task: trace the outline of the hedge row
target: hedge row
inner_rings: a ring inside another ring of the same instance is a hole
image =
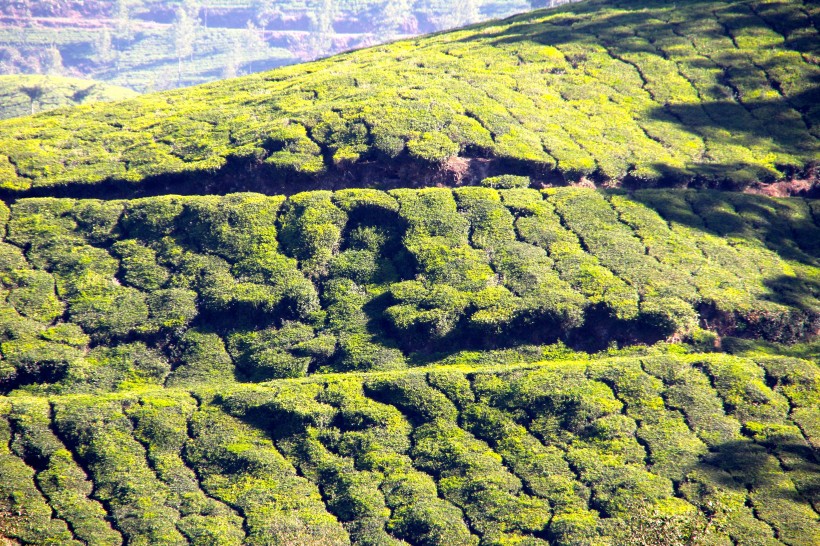
[[[660,181],[726,183],[737,188],[799,174],[817,160],[818,148],[817,32],[815,7],[800,0],[697,2],[675,7],[658,0],[579,3],[410,41],[400,41],[301,65],[193,88],[148,95],[120,103],[0,122],[0,188],[11,194],[49,188],[79,189],[109,181],[149,185],[153,181],[186,181],[185,190],[201,194],[213,172],[245,173],[256,187],[289,185],[293,179],[310,179],[330,173],[342,179],[377,160],[389,169],[407,163],[436,172],[454,156],[487,158],[543,178],[548,174],[573,181],[592,176],[598,180],[628,180],[650,188]]]
[[[632,195],[570,188],[545,190],[467,187],[454,190],[438,188],[384,192],[369,190],[302,193],[288,199],[241,193],[223,197],[161,197],[127,201],[28,199],[17,202],[9,213],[0,269],[0,382],[5,390],[27,385],[29,390],[61,392],[106,392],[153,384],[186,385],[217,380],[258,381],[332,371],[398,370],[423,354],[444,350],[561,341],[584,349],[600,349],[600,343],[650,341],[676,336],[699,337],[703,330],[788,342],[813,335],[818,328],[820,280],[815,250],[818,228],[811,216],[812,201],[704,192],[643,191]]]
[[[809,443],[817,441],[811,418],[820,389],[818,364],[795,357],[755,354],[746,357],[652,349],[641,354],[516,365],[500,361],[495,367],[435,366],[424,369],[279,380],[260,385],[201,385],[194,395],[175,389],[92,396],[15,397],[2,399],[2,465],[7,478],[0,487],[1,529],[10,538],[36,543],[120,544],[127,537],[128,543],[259,544],[294,542],[317,544],[635,544],[814,544],[820,539],[815,456]]]

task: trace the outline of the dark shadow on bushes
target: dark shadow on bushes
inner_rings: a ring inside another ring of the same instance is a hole
[[[784,474],[783,468],[778,464],[773,475],[770,456],[779,454],[790,461],[788,470],[811,477],[816,471],[818,462],[817,455],[809,445],[786,441],[765,446],[753,441],[735,441],[722,444],[713,449],[701,459],[700,465],[706,468],[710,467],[722,470],[727,474],[718,474],[716,478],[721,485],[730,488],[738,488],[749,487],[757,489],[768,489],[770,494],[801,503],[817,502],[820,497],[820,483],[816,479],[800,483],[797,491],[777,489],[775,477]]]
[[[804,157],[817,157],[820,152],[820,142],[808,131],[820,123],[816,104],[820,103],[820,77],[809,76],[809,89],[785,96],[780,83],[770,76],[788,66],[786,56],[771,55],[765,58],[750,59],[738,50],[722,50],[697,57],[672,57],[675,62],[696,70],[715,70],[724,72],[717,80],[718,88],[698,91],[701,99],[697,104],[670,101],[656,107],[649,115],[658,120],[676,125],[690,133],[708,139],[719,147],[728,142],[749,148],[759,144],[785,154],[798,153]],[[655,43],[654,36],[685,38],[677,23],[662,20],[664,6],[636,2],[617,2],[616,11],[609,11],[607,4],[587,3],[571,4],[543,14],[552,16],[546,21],[530,22],[532,15],[519,16],[510,21],[522,20],[501,33],[475,33],[461,40],[467,42],[487,42],[500,46],[509,46],[527,42],[559,47],[568,45],[593,47],[603,45],[613,59],[620,60],[631,54],[650,55],[674,67]],[[659,171],[668,173],[661,185],[674,185],[677,181],[696,182],[707,180],[719,186],[747,186],[752,178],[767,182],[779,177],[778,173],[762,168],[749,149],[750,161],[745,164],[715,162],[691,163],[684,172],[658,165]],[[686,2],[682,10],[700,3],[713,4],[720,18],[729,18],[732,33],[771,31],[787,34],[806,25],[779,14],[757,14],[744,4],[725,4],[703,1]],[[744,96],[749,92],[737,87],[757,80],[761,80],[781,97],[768,100],[749,100]],[[818,44],[798,38],[785,40],[785,49],[817,55]],[[777,165],[786,178],[800,177],[807,165]],[[575,68],[582,67],[588,60],[583,51],[567,53],[567,61]],[[732,137],[722,135],[713,140],[708,137],[715,131],[730,132]],[[640,65],[634,66],[629,62],[624,69],[640,71]],[[638,186],[641,180],[632,180]]]

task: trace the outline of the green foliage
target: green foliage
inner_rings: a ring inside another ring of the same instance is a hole
[[[280,330],[273,329],[237,334],[229,337],[229,349],[237,363],[237,369],[252,381],[261,381],[274,378],[299,377],[306,375],[311,364],[310,349],[309,343],[314,339],[314,330],[309,326],[298,323],[287,323]]]
[[[413,176],[414,187],[509,171],[475,186],[298,192],[288,198],[243,194],[116,199],[21,198],[0,209],[0,537],[23,544],[422,545],[818,544],[820,379],[815,338],[820,324],[817,201],[705,190],[591,190],[588,182],[627,180],[635,188],[669,182],[732,185],[795,175],[817,156],[813,7],[789,1],[776,3],[586,3],[327,59],[303,67],[71,113],[0,123],[0,183],[8,195],[55,186],[70,196],[83,184],[154,193],[178,183],[210,192],[219,181],[204,174],[225,168],[233,186],[300,187],[322,174],[321,188],[379,179],[391,188]],[[552,187],[561,180],[586,179],[574,187]]]
[[[74,539],[64,520],[51,518],[52,509],[33,482],[34,471],[12,452],[9,447],[12,436],[12,430],[7,419],[10,409],[10,404],[4,400],[1,407],[3,416],[0,420],[0,465],[4,479],[0,481],[0,529],[5,537],[35,543],[55,543],[82,544]]]
[[[224,343],[217,334],[205,332],[193,328],[184,333],[180,341],[180,364],[172,371],[167,380],[168,386],[187,386],[202,383],[229,381],[233,378],[235,371],[233,361],[225,348]]]
[[[331,192],[313,192],[295,195],[287,201],[281,220],[282,241],[285,251],[299,260],[301,269],[311,276],[324,275],[328,262],[339,245],[342,229],[347,219],[345,214],[331,202]]]
[[[25,461],[34,461],[39,470],[34,477],[37,486],[54,510],[55,515],[69,524],[77,540],[113,546],[122,543],[120,533],[112,529],[110,522],[105,520],[106,512],[101,504],[90,497],[93,487],[82,469],[74,460],[72,454],[54,433],[51,428],[51,409],[46,399],[31,398],[14,403],[10,415],[16,434],[11,448]]]
[[[407,145],[407,149],[411,157],[430,163],[443,162],[450,157],[456,155],[459,150],[458,145],[452,142],[447,136],[437,133],[426,132],[421,135],[408,141]]]
[[[534,12],[457,31],[363,49],[296,67],[288,67],[205,86],[143,96],[116,104],[4,121],[0,128],[0,187],[15,195],[40,187],[81,187],[111,180],[172,188],[177,184],[196,194],[208,187],[202,177],[221,170],[233,184],[236,172],[247,172],[251,181],[289,184],[333,173],[341,179],[352,173],[372,181],[368,167],[374,159],[389,163],[407,185],[430,184],[441,178],[461,180],[468,169],[462,160],[448,161],[454,155],[489,160],[540,181],[627,180],[636,186],[651,187],[661,182],[720,184],[738,188],[795,176],[808,168],[818,155],[817,66],[814,62],[816,29],[800,2],[692,2],[671,14],[665,2],[572,4],[549,12]],[[226,64],[239,29],[202,29],[196,48],[219,54]],[[167,29],[150,28],[122,42],[142,44],[141,55],[153,57],[168,46]],[[454,10],[441,2],[427,2],[419,15],[422,26]],[[174,54],[139,68],[132,85],[146,87],[145,74],[176,60]],[[204,57],[185,60],[186,84],[202,80]],[[26,32],[28,47],[53,46],[54,39],[37,30]],[[366,18],[382,12],[371,0],[349,8]],[[523,186],[523,180],[502,177],[492,187]],[[248,55],[277,55],[281,50],[253,47]],[[115,82],[123,81],[109,67],[104,76]],[[133,57],[121,57],[123,67],[133,66]],[[302,11],[289,20],[306,20]]]
[[[90,396],[17,396],[4,399],[0,461],[15,495],[6,497],[18,511],[0,518],[5,534],[37,542],[62,533],[63,541],[93,533],[106,543],[119,543],[118,532],[138,543],[265,544],[272,540],[312,543],[452,544],[625,544],[637,536],[649,544],[777,543],[810,544],[818,537],[813,456],[796,424],[805,417],[798,410],[816,407],[818,370],[813,362],[782,356],[739,357],[722,354],[689,354],[668,349],[637,355],[513,364],[498,358],[494,367],[440,366],[420,370],[325,376],[255,385],[224,385],[196,376],[197,399],[177,388]],[[196,334],[187,343],[206,349],[211,341],[207,334]],[[775,383],[770,389],[759,361]]]
[[[205,406],[195,414],[190,425],[193,438],[186,449],[186,460],[196,468],[204,490],[213,497],[235,508],[244,519],[247,532],[245,544],[258,545],[274,543],[305,543],[321,545],[349,544],[348,534],[335,518],[327,512],[317,487],[297,474],[295,469],[261,432],[224,413],[214,406]]]
[[[746,198],[714,192],[644,190],[631,195],[574,188],[547,190],[464,187],[382,192],[370,189],[304,193],[288,198],[246,194],[204,197],[171,196],[125,201],[22,199],[14,204],[8,223],[8,242],[0,245],[2,385],[7,390],[99,391],[162,382],[190,385],[220,377],[225,381],[259,381],[337,371],[397,370],[414,361],[430,361],[424,353],[563,341],[574,347],[599,349],[612,341],[630,343],[681,336],[710,351],[725,333],[780,341],[806,339],[820,321],[815,264],[809,252],[811,201]],[[131,365],[131,355],[112,365],[112,355],[122,347],[143,347],[137,353],[162,355],[169,365]],[[785,242],[791,232],[806,234],[791,245]],[[492,358],[485,352],[475,362]]]
[[[5,119],[23,116],[55,109],[97,102],[106,102],[129,99],[138,94],[132,90],[127,88],[84,79],[54,76],[14,74],[0,76],[0,102],[4,105],[0,109],[0,119]]]
[[[180,518],[176,525],[180,532],[193,544],[199,545],[216,544],[223,546],[236,546],[241,544],[244,534],[241,528],[242,520],[234,511],[224,504],[208,496],[202,491],[195,472],[187,466],[183,457],[183,449],[188,439],[188,424],[196,407],[194,401],[187,397],[172,394],[142,397],[139,402],[126,409],[126,413],[133,424],[135,437],[146,449],[146,458],[162,482],[168,485],[171,492],[166,503],[179,511]]]
[[[85,358],[73,361],[66,373],[65,382],[67,390],[83,392],[107,392],[117,390],[127,390],[146,385],[162,385],[171,370],[171,366],[158,350],[147,347],[142,341],[114,346],[99,346],[90,351]]]
[[[479,183],[483,186],[491,188],[500,189],[528,188],[531,183],[530,178],[525,176],[507,175],[500,175],[502,176],[489,177],[484,179]]]
[[[145,448],[135,439],[131,422],[123,412],[123,402],[104,398],[81,397],[54,404],[54,423],[59,434],[66,439],[87,469],[96,486],[94,496],[109,507],[117,528],[129,542],[163,544],[185,544],[185,539],[175,526],[181,514],[173,505],[173,495],[169,487],[158,479],[145,458]]]
[[[120,265],[123,280],[130,285],[142,290],[156,290],[163,287],[169,276],[168,271],[156,263],[156,252],[152,249],[143,245],[138,241],[133,239],[125,239],[112,245],[112,250],[120,259]]]

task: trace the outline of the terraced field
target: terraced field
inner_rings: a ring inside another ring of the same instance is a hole
[[[684,5],[631,0],[604,2],[595,0],[411,41],[398,42],[306,64],[187,90],[150,95],[113,106],[0,123],[0,186],[8,195],[37,190],[42,194],[94,195],[93,186],[108,182],[101,190],[131,197],[136,192],[222,193],[245,189],[291,194],[304,189],[386,184],[405,186],[475,181],[487,174],[526,173],[544,182],[576,181],[589,177],[596,181],[636,186],[693,183],[739,188],[779,179],[805,176],[820,156],[817,23],[820,13],[817,3],[797,1],[688,2]]]
[[[164,0],[50,0],[46,2],[18,0],[0,3],[0,74],[60,73],[129,87],[142,93],[205,83],[238,74],[252,73],[369,45],[397,37],[444,30],[475,22],[507,16],[531,9],[527,0],[470,0],[452,3],[446,0],[417,0],[395,3],[390,8],[384,0],[334,0],[330,3],[311,0],[209,0],[168,2]],[[179,74],[176,44],[178,9],[182,5],[189,14],[190,20],[196,22],[190,33],[191,54],[186,56]],[[54,53],[59,53],[60,63],[54,63]]]
[[[795,358],[665,354],[482,367],[454,366],[365,375],[349,374],[221,388],[144,390],[99,396],[10,397],[0,400],[0,496],[14,499],[9,537],[33,544],[409,544],[817,544],[820,539],[818,480],[820,470],[811,453],[820,443],[820,368],[808,361]]]
[[[160,197],[129,201],[25,199],[13,205],[2,250],[2,312],[0,385],[6,392],[20,388],[43,392],[99,392],[165,384],[171,371],[182,380],[232,375],[251,381],[303,376],[309,373],[401,369],[441,352],[561,342],[577,349],[600,350],[611,344],[651,343],[677,335],[708,346],[716,333],[785,342],[812,338],[820,328],[817,202],[731,194],[647,190],[632,196],[572,188],[545,191],[467,187],[458,189],[310,192],[287,198],[242,193],[223,197]]]
[[[633,196],[572,188],[557,190],[466,188],[421,190],[314,192],[286,198],[247,194],[218,197],[165,197],[128,201],[26,199],[12,205],[1,246],[0,386],[0,534],[24,544],[816,544],[820,539],[817,459],[820,436],[820,371],[816,344],[785,349],[732,340],[735,355],[714,353],[715,326],[746,336],[793,340],[817,334],[816,202],[703,192],[644,191]],[[568,347],[677,334],[693,345],[660,345],[591,355]]]

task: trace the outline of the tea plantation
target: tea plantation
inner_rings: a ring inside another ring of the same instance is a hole
[[[98,184],[127,198],[137,192],[225,193],[225,188],[289,194],[314,187],[372,186],[375,181],[410,187],[436,175],[445,182],[471,181],[482,168],[530,175],[547,183],[586,179],[641,187],[692,182],[730,188],[803,175],[820,157],[820,124],[818,3],[798,0],[670,3],[658,0],[591,1],[408,41],[402,41],[310,63],[189,89],[144,96],[127,102],[0,123],[0,187],[6,195],[60,191],[64,196],[95,195]]]
[[[0,76],[0,119],[23,116],[63,107],[109,101],[123,100],[136,96],[135,92],[129,89],[83,79],[52,76],[20,75]]]
[[[816,344],[780,346],[724,337],[731,355],[717,350],[718,334],[790,343],[811,340],[820,326],[817,202],[704,191],[646,190],[632,194],[573,188],[545,190],[468,187],[299,193],[289,198],[249,194],[203,197],[166,196],[122,201],[23,198],[4,210],[0,318],[1,507],[0,531],[25,544],[628,544],[640,536],[642,544],[817,544],[820,539],[817,449],[820,445],[820,371]],[[676,338],[689,343],[619,350],[612,347]]]
[[[0,544],[37,545],[685,546],[820,546],[820,205],[817,194],[820,7],[814,1],[591,1],[202,87],[66,109],[0,123]],[[791,186],[792,198],[724,190],[763,189]]]

